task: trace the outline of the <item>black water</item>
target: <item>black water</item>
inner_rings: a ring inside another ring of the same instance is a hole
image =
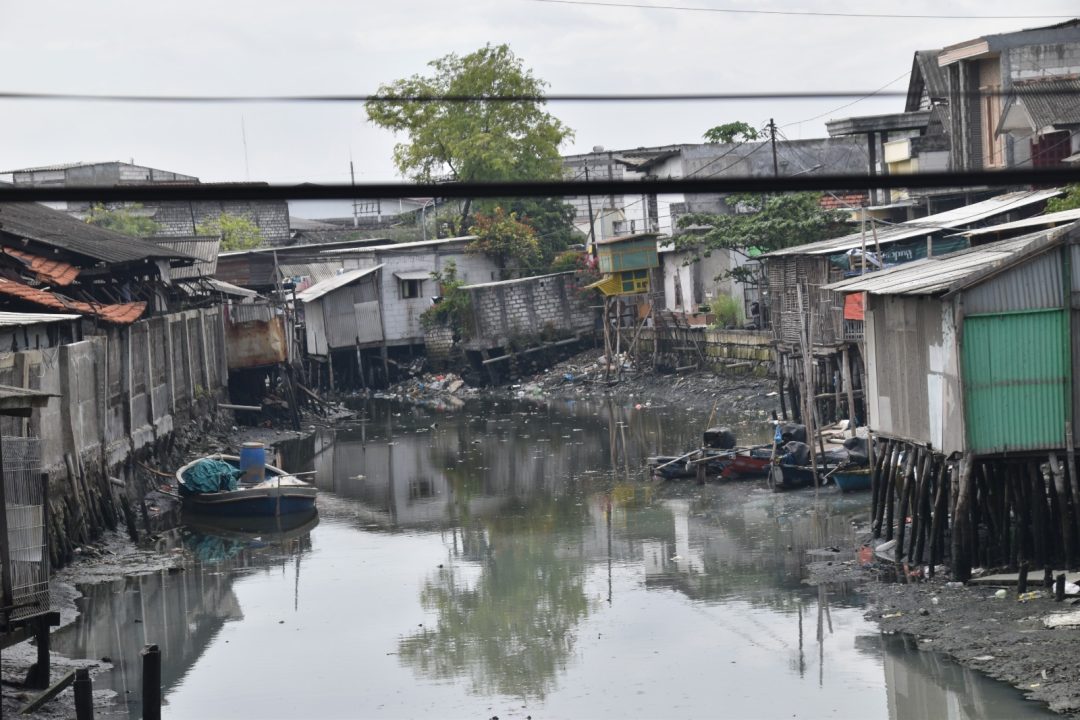
[[[1036,717],[1045,713],[1013,690],[878,633],[862,616],[862,599],[848,588],[810,588],[801,583],[808,548],[852,546],[853,520],[865,515],[868,498],[827,489],[774,494],[760,480],[706,485],[649,482],[642,469],[645,456],[694,446],[706,421],[703,413],[681,407],[622,407],[608,403],[474,403],[455,415],[382,403],[362,407],[365,422],[286,448],[282,462],[291,470],[315,469],[320,490],[318,519],[246,533],[191,527],[164,540],[162,551],[184,553],[185,569],[83,588],[82,618],[53,641],[60,651],[79,657],[111,657],[117,668],[107,679],[139,718],[140,649],[149,641],[161,645],[166,718],[343,718],[410,717],[520,718],[817,717],[827,718]],[[769,438],[762,421],[724,417],[744,442]]]

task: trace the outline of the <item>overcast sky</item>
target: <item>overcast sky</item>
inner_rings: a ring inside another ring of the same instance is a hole
[[[1077,0],[910,0],[885,4],[835,0],[637,0],[638,4],[839,12],[974,15],[984,19],[887,19],[730,14],[564,4],[526,0],[292,0],[99,0],[87,1],[0,0],[0,91],[148,94],[365,94],[394,79],[426,71],[426,62],[451,52],[466,54],[486,44],[507,42],[553,93],[638,93],[853,90],[905,89],[914,50],[956,43],[985,34],[1050,24],[1057,19],[985,19],[989,15],[1080,15]],[[398,180],[391,158],[394,136],[369,124],[360,105],[146,105],[0,100],[0,170],[60,162],[122,160],[195,175],[206,181],[347,182],[351,154],[359,182]],[[845,100],[603,105],[551,104],[549,110],[577,132],[565,153],[699,141],[707,127],[738,119],[759,126],[773,116],[790,138],[823,136],[825,119],[903,110],[903,98],[870,99],[840,110]]]

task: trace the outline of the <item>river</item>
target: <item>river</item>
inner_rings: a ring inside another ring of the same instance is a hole
[[[863,616],[863,599],[849,587],[814,588],[802,584],[807,549],[854,546],[854,521],[866,516],[866,494],[839,495],[834,488],[771,493],[762,481],[697,484],[649,481],[642,467],[645,456],[695,446],[709,414],[684,407],[629,407],[600,402],[473,402],[456,414],[376,401],[359,407],[363,421],[282,448],[282,462],[292,471],[313,470],[320,490],[318,518],[246,533],[192,525],[159,539],[159,550],[184,554],[183,569],[83,587],[79,620],[54,635],[54,649],[73,657],[110,658],[116,669],[95,681],[118,691],[132,719],[140,717],[140,649],[153,642],[161,648],[164,718],[703,718],[1004,718],[1053,716],[1015,691],[894,637],[884,637]],[[769,438],[764,418],[722,417],[744,443]]]

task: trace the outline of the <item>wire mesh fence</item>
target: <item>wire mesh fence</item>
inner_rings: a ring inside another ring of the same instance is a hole
[[[41,474],[40,442],[38,438],[16,437],[2,437],[4,496],[8,532],[7,538],[10,566],[2,569],[10,583],[12,597],[4,602],[9,608],[7,621],[19,620],[48,611],[50,603],[49,592],[49,557],[47,549],[46,514],[46,493]]]

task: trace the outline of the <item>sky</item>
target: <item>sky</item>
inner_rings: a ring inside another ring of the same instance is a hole
[[[886,4],[833,0],[627,0],[627,4],[811,12],[975,16],[961,19],[881,18],[739,14],[528,0],[303,0],[71,0],[0,0],[0,92],[199,95],[371,94],[383,83],[427,71],[427,62],[450,53],[467,54],[488,43],[507,43],[553,94],[704,93],[836,91],[905,90],[914,51],[957,43],[983,35],[1051,24],[1060,18],[990,19],[990,15],[1080,15],[1076,0],[910,0]],[[392,163],[393,134],[369,123],[361,104],[170,105],[0,99],[0,170],[64,162],[121,160],[194,175],[205,181],[348,182],[351,158],[358,183],[402,180]],[[626,103],[549,103],[549,110],[576,132],[563,153],[699,142],[707,128],[739,119],[759,127],[773,117],[789,139],[825,136],[825,119],[904,110],[902,97],[867,99],[843,109],[852,100]]]

